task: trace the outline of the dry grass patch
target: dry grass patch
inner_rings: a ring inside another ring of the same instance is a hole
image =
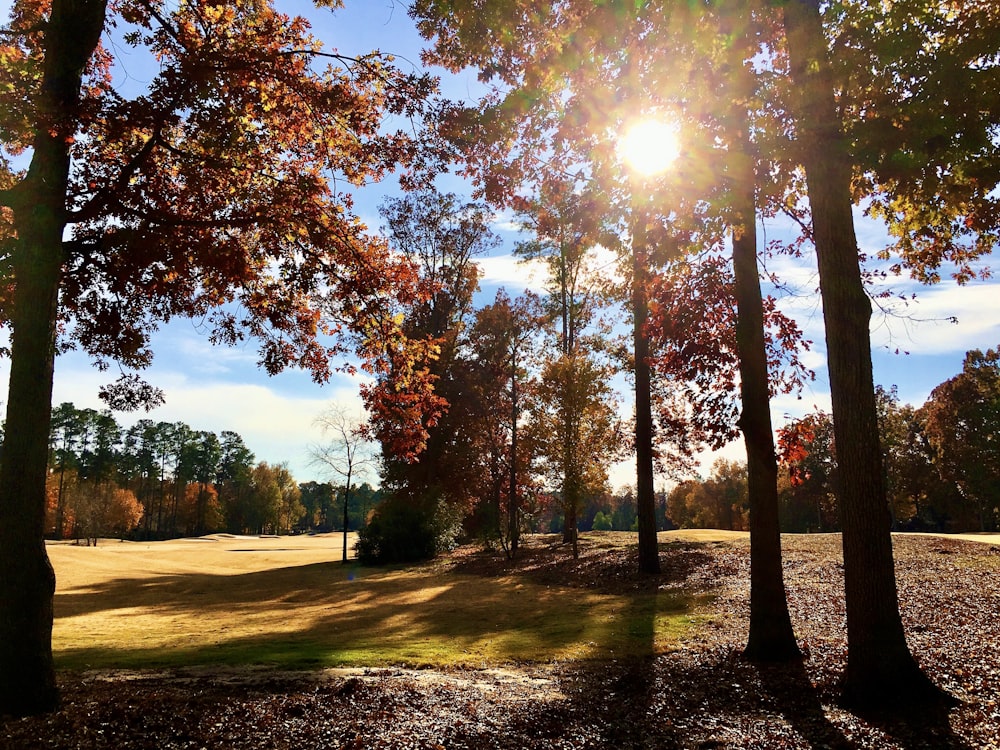
[[[792,622],[808,657],[786,665],[758,665],[741,658],[749,614],[749,544],[744,540],[692,542],[661,536],[659,576],[639,576],[633,534],[584,534],[580,560],[573,560],[557,537],[532,537],[517,563],[467,548],[422,567],[378,571],[346,568],[328,559],[235,571],[178,572],[168,568],[194,558],[132,557],[132,552],[113,552],[124,569],[91,581],[78,569],[61,576],[57,637],[65,642],[72,619],[107,614],[128,623],[144,619],[158,638],[170,617],[201,623],[188,644],[142,652],[123,638],[118,644],[95,628],[92,651],[60,651],[61,664],[101,659],[110,665],[204,662],[204,667],[155,670],[62,671],[63,706],[53,715],[0,722],[0,747],[78,750],[82,747],[173,748],[401,747],[518,750],[526,748],[861,748],[894,750],[1000,748],[1000,646],[995,619],[1000,593],[1000,546],[898,534],[893,540],[901,609],[910,647],[931,679],[957,699],[959,704],[893,714],[853,713],[837,703],[846,650],[840,535],[787,536],[782,540]],[[308,663],[307,657],[379,663],[408,656],[460,659],[475,667],[465,650],[471,644],[478,654],[579,653],[639,657],[505,665],[501,668],[290,670],[238,667],[239,660]],[[231,640],[219,630],[214,647],[206,634],[223,626],[242,628],[237,611],[261,625],[271,610],[285,612],[266,627],[267,633]],[[78,560],[92,571],[105,556],[56,550],[57,570]],[[683,641],[672,640],[671,624],[681,627]],[[73,593],[62,590],[73,576],[80,576]],[[234,668],[219,667],[220,653],[233,661]],[[300,630],[276,632],[299,621]]]
[[[704,598],[654,586],[631,592],[583,589],[518,574],[486,576],[464,571],[449,560],[412,568],[372,569],[342,562],[339,535],[269,539],[213,537],[208,540],[143,543],[109,542],[95,548],[53,545],[49,550],[58,576],[53,647],[60,668],[134,668],[210,664],[275,663],[283,666],[390,665],[480,666],[515,661],[545,661],[657,653],[671,650],[701,617],[693,608]],[[593,547],[628,543],[634,536],[594,538]]]

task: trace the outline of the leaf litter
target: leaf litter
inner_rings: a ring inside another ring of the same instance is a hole
[[[402,750],[552,748],[679,748],[688,749],[745,748],[1000,749],[1000,547],[945,538],[896,536],[894,543],[901,609],[911,649],[930,677],[959,701],[947,710],[860,715],[838,705],[838,687],[846,656],[842,560],[838,535],[787,536],[783,539],[789,607],[804,659],[791,665],[758,665],[741,658],[749,614],[749,542],[661,543],[662,575],[653,577],[638,574],[635,548],[605,543],[595,534],[584,538],[579,561],[568,558],[566,548],[535,537],[517,562],[467,547],[436,563],[470,575],[523,576],[543,583],[627,594],[661,587],[713,594],[710,615],[677,650],[638,658],[578,661],[507,664],[488,669],[333,669],[311,672],[289,672],[259,667],[60,673],[63,704],[55,714],[21,719],[0,719],[0,746],[3,750],[113,748],[204,749],[395,748]]]

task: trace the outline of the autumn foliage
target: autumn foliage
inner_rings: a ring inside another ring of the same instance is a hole
[[[157,3],[121,2],[110,8],[107,21],[133,53],[159,69],[146,91],[125,98],[112,51],[100,44],[89,61],[78,111],[59,123],[67,132],[74,167],[67,183],[65,221],[74,228],[64,245],[60,306],[64,346],[81,346],[103,368],[114,362],[139,370],[150,362],[149,335],[161,323],[178,316],[206,318],[212,341],[231,344],[250,337],[258,341],[260,365],[271,374],[291,365],[307,368],[318,381],[329,377],[331,365],[358,340],[363,357],[375,359],[395,331],[385,313],[386,299],[418,295],[412,269],[352,216],[351,192],[339,187],[382,179],[402,165],[414,182],[434,152],[409,134],[385,126],[389,117],[420,118],[436,85],[433,77],[401,73],[377,53],[352,57],[326,52],[303,18],[292,18],[265,4],[186,3],[171,11]],[[4,36],[0,88],[18,93],[5,99],[0,128],[8,154],[30,153],[45,54],[44,37],[39,30]],[[130,406],[157,400],[159,394],[128,375],[103,392],[111,405]],[[11,29],[39,29],[48,3],[18,2]],[[17,210],[23,188],[9,172],[0,202]],[[405,358],[427,353],[403,348]],[[411,376],[401,388],[420,385]]]
[[[143,508],[132,491],[112,485],[83,482],[74,473],[69,476],[52,474],[47,487],[46,527],[58,539],[74,539],[96,544],[98,537],[111,536],[124,537],[138,526],[143,516]]]
[[[0,554],[5,555],[4,598],[25,615],[16,622],[1,620],[5,649],[0,651],[0,710],[39,711],[56,700],[49,636],[53,577],[41,543],[44,525],[46,451],[55,351],[78,346],[103,370],[116,363],[122,374],[100,394],[115,409],[157,405],[164,395],[138,374],[153,358],[149,337],[161,324],[181,316],[202,321],[212,343],[256,341],[260,366],[271,375],[291,366],[306,368],[319,383],[353,356],[399,380],[393,394],[427,393],[427,372],[420,364],[386,368],[384,359],[427,355],[406,345],[390,309],[393,302],[421,297],[413,264],[395,254],[354,215],[352,189],[396,173],[408,188],[430,179],[445,156],[420,123],[431,111],[437,81],[429,75],[404,73],[378,52],[350,56],[327,50],[310,32],[307,20],[278,12],[271,3],[26,0],[18,0],[0,34],[0,143],[0,252],[4,281],[0,288],[0,319],[11,328],[11,374],[4,448],[0,462]],[[127,54],[149,73],[143,88],[117,64]],[[6,676],[31,675],[29,691]]]

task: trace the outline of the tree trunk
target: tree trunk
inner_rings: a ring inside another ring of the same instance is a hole
[[[851,171],[848,151],[838,115],[818,0],[788,0],[783,11],[793,83],[800,97],[796,117],[797,136],[807,179],[824,314],[839,478],[838,495],[842,523],[848,641],[848,661],[844,684],[845,699],[858,704],[905,703],[941,695],[916,664],[908,648],[898,607],[888,509],[877,421],[869,332],[871,306],[863,288],[851,204]]]
[[[519,535],[520,531],[517,488],[518,428],[519,409],[517,385],[517,365],[516,352],[512,352],[511,365],[511,436],[509,469],[508,532],[510,555],[511,560],[516,555],[519,545]]]
[[[346,484],[344,494],[343,532],[343,553],[342,561],[347,563],[348,557],[348,536],[349,514],[349,506],[350,490],[352,474],[352,467],[349,462],[346,480]]]
[[[639,568],[641,572],[655,574],[660,572],[655,513],[653,452],[653,426],[651,396],[651,373],[649,361],[649,342],[645,328],[648,315],[648,255],[646,245],[646,218],[644,210],[634,208],[632,236],[633,270],[633,286],[632,290],[635,393],[635,445],[637,468],[637,503]]]
[[[738,310],[736,328],[741,384],[742,411],[740,421],[746,447],[750,512],[751,565],[750,624],[748,640],[744,653],[750,659],[777,661],[800,657],[789,614],[783,577],[780,531],[778,512],[777,469],[770,412],[768,378],[762,298],[757,266],[753,195],[753,169],[746,151],[732,155],[733,162],[745,162],[743,173],[737,180],[737,189],[743,191],[742,226],[735,228],[733,234],[733,257],[735,277],[735,293]]]
[[[60,469],[54,528],[54,538],[57,540],[63,540],[63,529],[65,518],[65,505],[66,501],[65,490],[65,451],[64,454],[64,459],[60,464]]]
[[[578,534],[578,512],[581,503],[580,478],[575,464],[570,461],[568,457],[564,457],[565,463],[562,501],[564,506],[564,527],[563,542],[571,544],[572,555],[575,560],[579,557]]]
[[[45,485],[50,423],[56,322],[71,145],[83,71],[101,36],[105,11],[104,0],[54,0],[45,32],[45,57],[38,97],[36,132],[31,163],[26,177],[15,189],[13,205],[17,237],[12,262],[16,284],[11,313],[11,365],[6,426],[0,468],[0,714],[23,715],[51,710],[58,703],[51,648],[55,576],[44,547]]]
[[[801,657],[791,623],[783,577],[777,482],[777,467],[770,411],[770,397],[763,307],[757,260],[755,184],[756,178],[746,118],[748,104],[754,93],[754,79],[745,66],[752,53],[751,42],[745,30],[747,19],[740,17],[738,5],[729,20],[741,25],[738,42],[730,46],[730,69],[734,77],[733,146],[730,163],[737,220],[733,229],[733,260],[737,308],[736,339],[741,381],[741,413],[739,425],[743,433],[747,454],[748,491],[750,510],[749,522],[751,546],[750,586],[750,626],[744,655],[751,659],[763,661],[783,661]]]
[[[578,445],[578,433],[575,428],[575,421],[570,405],[575,394],[573,384],[565,379],[567,375],[565,373],[559,386],[560,390],[562,426],[562,458],[564,521],[563,542],[572,544],[575,558],[577,549],[576,542],[577,533],[578,481],[574,452]],[[564,352],[562,361],[571,363],[572,367],[569,376],[575,378],[576,361]]]

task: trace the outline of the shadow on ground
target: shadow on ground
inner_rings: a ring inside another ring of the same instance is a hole
[[[60,673],[66,701],[60,712],[47,718],[0,721],[0,748],[157,747],[269,747],[557,748],[869,748],[966,750],[1000,745],[997,676],[985,667],[996,663],[995,621],[987,614],[996,597],[996,559],[957,542],[942,555],[937,542],[907,541],[897,551],[905,613],[926,618],[911,631],[926,653],[925,665],[936,682],[962,684],[966,702],[951,709],[904,711],[894,715],[860,714],[837,705],[843,648],[838,606],[829,606],[833,541],[802,538],[789,545],[786,553],[797,631],[814,643],[807,661],[762,667],[740,657],[745,618],[745,547],[661,544],[662,577],[635,574],[633,551],[592,545],[577,562],[560,549],[537,549],[512,564],[474,552],[430,565],[418,577],[406,570],[365,572],[364,608],[384,625],[372,641],[407,634],[406,626],[458,642],[490,632],[492,638],[524,638],[526,650],[538,649],[537,660],[503,663],[503,674],[487,669],[360,669],[351,674],[215,671],[96,675],[79,672]],[[335,564],[236,577],[170,576],[138,590],[127,590],[134,582],[112,582],[102,594],[127,595],[170,609],[202,614],[213,589],[229,585],[230,607],[251,606],[263,590],[284,589],[270,606],[323,596],[332,610],[287,638],[244,638],[232,655],[272,648],[275,663],[294,663],[296,641],[334,632],[336,627],[370,627],[370,622],[334,610],[346,570]],[[720,615],[694,639],[662,653],[657,635],[674,589],[709,593]],[[537,642],[520,613],[517,626],[503,621],[503,612],[527,592],[550,608],[554,617],[534,625],[554,628]],[[551,643],[572,643],[583,632],[598,634],[602,658],[544,661]],[[76,593],[59,602],[63,612],[103,612],[100,591]],[[600,602],[614,602],[618,610],[604,612],[615,627],[580,630]],[[402,611],[393,596],[428,599],[434,607]],[[958,682],[957,666],[980,665],[975,682]],[[205,647],[186,656],[210,661],[219,647]],[[613,651],[625,638],[632,644],[628,655]]]

